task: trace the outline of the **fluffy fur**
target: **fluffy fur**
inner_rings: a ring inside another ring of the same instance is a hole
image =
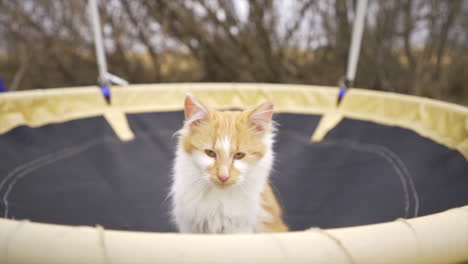
[[[185,116],[186,120],[183,127],[178,133],[179,139],[174,167],[173,183],[171,193],[173,207],[172,214],[175,222],[180,232],[189,233],[235,233],[276,232],[287,231],[287,227],[281,219],[281,209],[268,182],[274,155],[272,149],[274,130],[271,119],[274,106],[269,102],[261,105],[254,110],[241,112],[227,111],[221,112],[208,108],[192,96],[188,95],[185,101]]]

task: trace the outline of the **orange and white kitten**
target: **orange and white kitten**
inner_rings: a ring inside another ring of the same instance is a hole
[[[272,122],[273,104],[269,102],[263,104],[251,111],[218,111],[208,108],[191,95],[187,95],[185,99],[185,122],[183,127],[179,132],[179,139],[174,168],[173,183],[171,193],[173,205],[173,218],[180,232],[189,233],[242,233],[265,232],[283,232],[288,230],[281,218],[281,209],[268,182],[274,156],[272,148],[274,133],[274,128]]]

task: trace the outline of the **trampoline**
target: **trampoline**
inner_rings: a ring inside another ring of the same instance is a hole
[[[130,85],[124,80],[108,72],[96,0],[89,0],[99,73],[99,87],[81,87],[1,93],[0,101],[0,263],[234,263],[370,263],[459,263],[468,260],[468,108],[456,105],[418,97],[357,89],[347,89],[355,78],[367,0],[358,0],[346,74],[341,88],[312,86],[247,83],[195,83]],[[276,233],[213,235],[205,234],[178,234],[169,216],[170,202],[168,197],[175,146],[174,133],[183,125],[183,99],[188,91],[211,107],[219,109],[245,109],[271,99],[275,106],[275,119],[279,126],[275,144],[276,160],[271,178],[274,190],[284,210],[284,219],[292,232]],[[110,87],[111,82],[126,87]]]
[[[216,258],[223,256],[225,263],[301,263],[315,261],[322,263],[449,263],[468,259],[468,206],[468,176],[468,109],[461,106],[410,96],[356,89],[350,89],[339,102],[339,88],[297,85],[210,83],[136,85],[112,88],[108,103],[97,87],[68,88],[5,93],[0,95],[0,193],[1,199],[0,242],[4,250],[0,255],[1,263],[132,263],[217,263]],[[229,235],[198,235],[176,234],[174,225],[170,222],[168,194],[175,143],[174,133],[181,127],[183,120],[183,98],[188,91],[207,104],[218,109],[243,109],[267,100],[273,101],[276,108],[275,119],[279,126],[275,149],[277,156],[271,180],[285,212],[284,219],[293,232],[281,234]]]

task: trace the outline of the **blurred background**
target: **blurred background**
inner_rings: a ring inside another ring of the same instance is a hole
[[[190,82],[248,82],[293,83],[336,86],[345,73],[356,3],[352,0],[254,0],[100,0],[99,5],[109,71],[133,83]],[[396,92],[440,99],[468,105],[468,42],[468,0],[369,0],[365,28],[355,87]],[[8,90],[18,90],[87,85],[95,85],[98,73],[94,51],[92,31],[87,1],[53,0],[0,0],[0,74]]]

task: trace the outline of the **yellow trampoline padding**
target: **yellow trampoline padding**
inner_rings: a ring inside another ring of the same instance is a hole
[[[392,93],[372,91],[357,89],[350,89],[344,98],[339,108],[339,110],[344,116],[355,119],[371,121],[387,125],[398,126],[410,129],[425,137],[429,138],[452,149],[456,149],[468,160],[468,108],[461,106],[430,99],[413,96]]]
[[[184,96],[188,93],[192,93],[207,105],[218,109],[249,108],[267,100],[272,101],[275,105],[276,112],[311,114],[319,114],[325,116],[312,137],[313,140],[319,141],[344,117],[407,128],[461,153],[468,159],[468,108],[462,106],[419,97],[358,89],[349,89],[339,107],[337,104],[339,88],[331,87],[287,84],[242,83],[180,83],[176,84],[145,84],[111,88],[111,103],[107,104],[98,87],[82,87],[14,92],[0,94],[0,135],[20,125],[35,127],[48,124],[95,116],[104,116],[121,139],[128,140],[133,137],[126,120],[124,113],[134,113],[182,110]]]
[[[223,263],[227,264],[246,263],[264,264],[287,263],[314,263],[347,264],[351,263],[372,264],[410,263],[414,264],[457,263],[468,259],[468,207],[462,207],[431,215],[405,220],[401,219],[392,222],[355,227],[332,229],[311,229],[299,232],[254,234],[241,234],[221,235],[199,234],[155,233],[105,230],[101,227],[77,227],[0,219],[0,259],[0,263],[46,263],[51,264],[74,263],[112,263],[116,264],[137,263],[176,263],[181,264],[208,263]]]
[[[336,108],[336,104],[339,90],[335,87],[310,86],[302,85],[269,84],[249,83],[183,83],[181,84],[153,84],[133,85],[130,87],[117,87],[112,90],[112,105],[121,109],[126,112],[169,111],[182,110],[184,97],[187,93],[191,93],[208,106],[219,109],[246,108],[253,107],[268,100],[274,102],[276,112],[289,112],[309,114],[321,114],[331,109]]]
[[[0,135],[20,125],[26,125],[32,127],[36,127],[48,124],[68,121],[88,117],[102,115],[108,107],[98,87],[77,87],[75,88],[67,88],[10,92],[0,94]]]

